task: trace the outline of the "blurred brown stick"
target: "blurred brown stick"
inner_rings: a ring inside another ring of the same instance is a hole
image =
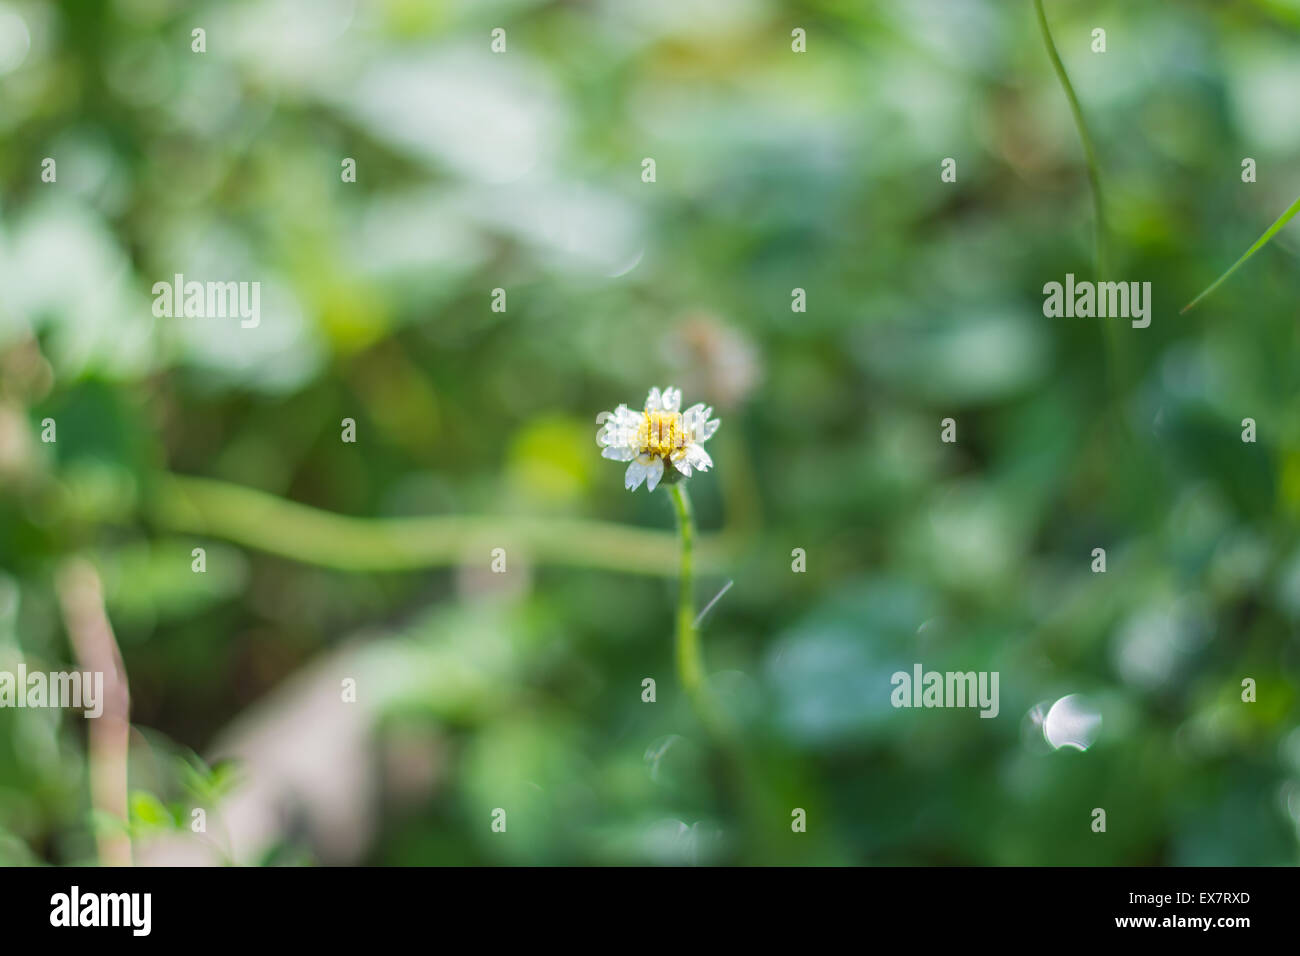
[[[75,654],[81,667],[93,673],[102,673],[104,704],[101,716],[91,720],[88,731],[89,769],[92,808],[121,822],[124,829],[128,821],[127,770],[129,731],[129,695],[125,671],[118,646],[105,610],[101,583],[97,572],[86,560],[73,558],[63,563],[57,572],[56,585],[66,628]],[[94,828],[100,864],[107,866],[131,866],[131,840],[126,832],[109,830],[97,822]]]

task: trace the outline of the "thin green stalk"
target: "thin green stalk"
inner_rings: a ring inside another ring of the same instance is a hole
[[[676,664],[679,681],[702,717],[707,713],[703,703],[703,669],[695,620],[693,588],[693,555],[695,536],[694,521],[689,497],[681,481],[668,486],[674,504],[680,545],[679,590],[675,639]]]
[[[667,486],[673,500],[680,544],[680,573],[675,642],[676,667],[679,681],[686,692],[696,715],[704,727],[726,772],[720,776],[720,799],[735,803],[753,831],[762,834],[770,833],[770,821],[782,813],[736,727],[710,695],[705,680],[694,601],[693,557],[696,536],[691,503],[683,481],[677,481]]]
[[[1092,192],[1095,217],[1095,263],[1098,281],[1102,281],[1108,273],[1106,229],[1102,188],[1096,152],[1077,97],[1053,40],[1046,18],[1042,0],[1034,0],[1038,22],[1045,46],[1055,72],[1067,98],[1084,151],[1087,170]]]

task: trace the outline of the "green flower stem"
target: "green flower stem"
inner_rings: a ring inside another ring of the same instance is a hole
[[[680,545],[679,592],[676,628],[676,663],[679,680],[698,711],[703,715],[704,709],[702,705],[703,671],[695,619],[693,591],[693,555],[695,536],[694,521],[689,497],[681,481],[667,486],[674,502]]]
[[[673,500],[680,543],[680,571],[675,643],[676,666],[678,677],[725,773],[720,776],[729,783],[719,783],[719,799],[736,805],[754,832],[766,832],[766,824],[780,812],[768,787],[736,726],[710,695],[705,680],[694,601],[693,555],[696,536],[691,502],[683,481],[666,485]]]

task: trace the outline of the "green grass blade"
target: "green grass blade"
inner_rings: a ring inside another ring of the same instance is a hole
[[[1108,244],[1108,232],[1100,166],[1096,150],[1077,95],[1056,46],[1046,17],[1043,0],[1033,0],[1036,18],[1043,43],[1053,69],[1067,100],[1083,150],[1087,174],[1091,189],[1094,215],[1094,256],[1095,280],[1100,283],[1109,277]],[[1107,367],[1112,389],[1118,391],[1127,377],[1125,354],[1126,348],[1115,323],[1103,323],[1104,335],[1110,360]]]
[[[1097,281],[1105,280],[1108,271],[1106,223],[1099,162],[1078,98],[1054,42],[1044,11],[1042,0],[1034,0],[1035,12],[1040,31],[1049,59],[1067,99],[1083,149],[1088,178],[1091,186],[1095,220],[1095,264]]]
[[[1180,310],[1180,314],[1185,314],[1214,291],[1262,247],[1294,217],[1300,212],[1300,197],[1291,205],[1245,253],[1225,272],[1193,300]]]

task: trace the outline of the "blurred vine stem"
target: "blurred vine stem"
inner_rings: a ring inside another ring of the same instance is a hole
[[[340,515],[285,500],[271,494],[215,480],[170,474],[159,479],[150,490],[150,518],[156,525],[174,532],[201,534],[301,562],[351,572],[398,571],[462,564],[494,547],[518,548],[527,561],[668,577],[677,570],[678,543],[673,534],[601,521],[553,517],[448,515],[374,519]],[[725,533],[694,540],[692,559],[699,570],[720,570],[735,551],[733,536]]]

